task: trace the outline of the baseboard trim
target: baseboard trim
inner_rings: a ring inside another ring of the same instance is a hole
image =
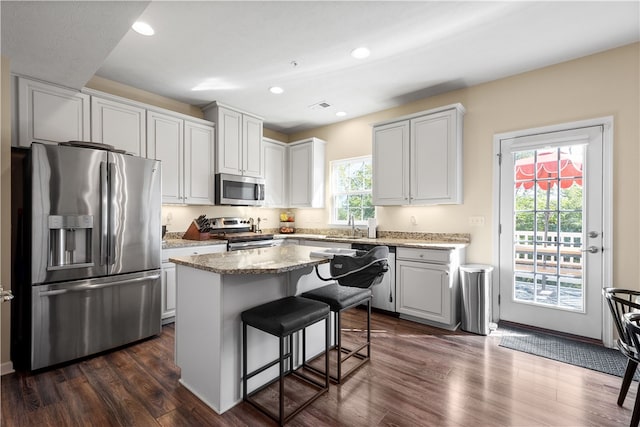
[[[5,376],[3,375],[9,374],[14,372],[13,365],[11,361],[7,362],[0,364],[0,376]]]

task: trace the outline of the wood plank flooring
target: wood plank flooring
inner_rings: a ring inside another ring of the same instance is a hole
[[[633,384],[623,408],[616,405],[621,378],[499,347],[499,336],[482,337],[462,332],[450,332],[373,312],[372,360],[341,385],[332,385],[330,391],[293,419],[288,425],[299,426],[627,426],[630,420],[638,383]],[[168,324],[160,336],[108,353],[36,374],[14,373],[1,377],[1,426],[249,426],[272,425],[270,420],[247,404],[241,403],[222,415],[218,415],[178,383],[179,370],[173,363],[174,327]],[[351,322],[359,321],[363,310],[351,310]]]

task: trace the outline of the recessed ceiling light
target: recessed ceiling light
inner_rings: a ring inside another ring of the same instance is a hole
[[[155,31],[154,30],[150,25],[146,23],[141,21],[137,21],[132,25],[132,29],[138,33],[142,35],[149,36],[154,35]]]
[[[368,48],[364,47],[359,47],[351,51],[351,56],[357,59],[362,59],[367,58],[370,54],[370,52]]]
[[[275,86],[269,88],[269,91],[274,94],[282,94],[284,91],[281,87]]]
[[[340,112],[336,112],[336,116],[341,117],[346,116],[347,114],[347,113],[343,111],[338,111]]]

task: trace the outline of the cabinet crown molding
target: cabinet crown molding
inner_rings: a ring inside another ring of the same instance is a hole
[[[466,110],[461,103],[452,104],[431,109],[409,114],[404,116],[394,117],[394,118],[378,122],[372,124],[373,127],[380,126],[397,122],[414,118],[422,116],[436,113],[449,110],[454,109],[458,110],[461,114],[465,114]]]
[[[245,111],[229,105],[221,103],[217,101],[214,101],[202,107],[202,111],[205,112],[208,110],[218,108],[223,108],[235,111],[236,112],[256,118],[260,120],[264,120],[264,118],[253,113]]]

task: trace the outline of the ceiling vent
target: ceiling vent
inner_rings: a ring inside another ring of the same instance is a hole
[[[313,104],[308,107],[309,108],[313,110],[320,110],[325,109],[331,106],[331,104],[330,104],[325,101],[320,101],[320,102]]]

